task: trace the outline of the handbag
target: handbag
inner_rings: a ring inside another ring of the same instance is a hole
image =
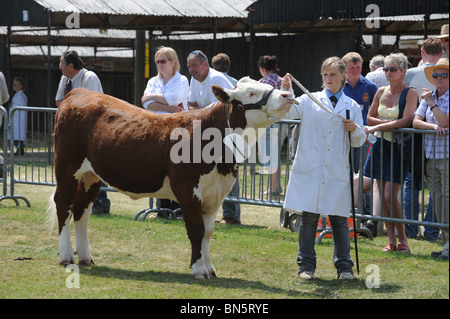
[[[421,172],[422,162],[422,136],[419,134],[410,133],[406,133],[396,132],[394,138],[394,146],[398,149],[399,153],[403,150],[403,164],[407,171],[410,172],[414,171],[414,176],[412,176],[416,190],[422,190],[422,176]],[[399,99],[399,114],[398,118],[402,118],[403,114],[406,104],[406,97],[408,92],[411,87],[408,87],[403,90]],[[414,143],[414,153],[412,153],[412,146]],[[418,99],[416,109],[419,104]],[[410,126],[408,126],[412,128],[412,120]]]

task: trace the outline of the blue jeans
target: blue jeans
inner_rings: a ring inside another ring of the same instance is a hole
[[[223,202],[222,205],[222,211],[223,217],[232,218],[236,221],[240,221],[241,210],[240,209],[240,205],[239,203],[231,202]],[[228,196],[233,197],[239,197],[239,179],[237,178],[233,187]]]
[[[405,179],[404,190],[404,196],[403,200],[405,219],[418,220],[419,214],[419,197],[420,191],[416,189],[412,190],[412,186],[411,173],[408,172]],[[426,226],[425,227],[424,235],[427,240],[437,240],[439,233],[439,228]],[[418,226],[416,225],[405,224],[405,230],[407,237],[412,238],[416,237],[418,233]],[[432,200],[431,196],[430,196],[424,221],[429,222],[436,222],[436,218],[433,218],[432,205]],[[413,205],[413,218],[411,215],[412,207]]]

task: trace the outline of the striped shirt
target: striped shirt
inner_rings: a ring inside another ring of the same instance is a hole
[[[423,99],[415,113],[415,114],[423,117],[427,123],[439,124],[430,108],[424,99]],[[448,134],[441,138],[436,136],[436,150],[435,159],[444,159],[444,152],[445,140],[446,142],[446,154],[445,158],[449,158],[449,136]],[[432,95],[434,101],[436,105],[444,114],[448,114],[449,108],[449,90],[447,90],[445,94],[444,94],[437,99],[435,90]],[[426,158],[433,158],[434,149],[434,142],[435,134],[425,134],[425,154]]]
[[[259,82],[268,84],[272,86],[277,89],[280,89],[282,84],[282,78],[276,73],[270,73],[272,74],[267,74],[265,77],[260,79]]]

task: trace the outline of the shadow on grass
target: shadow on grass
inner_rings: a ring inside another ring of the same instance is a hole
[[[359,278],[349,281],[343,281],[336,279],[323,279],[317,278],[311,281],[306,282],[296,278],[293,278],[289,289],[278,287],[268,285],[262,282],[236,278],[216,278],[208,280],[196,280],[190,274],[178,273],[166,271],[155,271],[151,270],[143,271],[137,271],[100,266],[83,267],[82,273],[89,276],[105,278],[112,278],[121,280],[144,281],[168,284],[187,284],[195,286],[202,286],[210,288],[234,289],[245,290],[258,290],[265,293],[277,295],[282,295],[293,298],[317,298],[321,299],[334,298],[334,293],[338,290],[342,289],[354,291],[355,293],[351,298],[359,298],[358,291],[368,291],[365,279]],[[376,289],[372,289],[373,292],[381,295],[373,298],[381,298],[384,293],[388,294],[393,293],[401,289],[400,285],[388,284]]]

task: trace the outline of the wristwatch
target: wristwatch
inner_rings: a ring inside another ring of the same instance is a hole
[[[438,106],[436,104],[430,107],[431,112],[432,111],[434,107]]]

